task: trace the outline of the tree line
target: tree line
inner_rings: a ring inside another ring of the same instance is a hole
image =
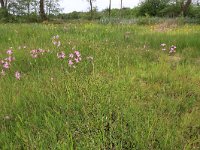
[[[94,2],[99,0],[84,0],[88,2],[89,10],[87,18],[91,19],[98,18],[103,16],[107,16],[112,17],[117,14],[119,16],[125,16],[129,15],[129,17],[147,16],[170,17],[187,16],[192,17],[196,17],[200,18],[200,0],[141,0],[139,5],[132,9],[127,8],[123,8],[123,0],[119,0],[120,4],[120,9],[112,9],[112,0],[108,0],[108,5],[106,9],[100,12],[98,11],[98,7],[94,6]],[[9,16],[13,18],[19,17],[28,18],[36,18],[40,20],[46,20],[52,17],[63,16],[60,18],[68,18],[65,16],[70,16],[75,18],[79,18],[79,16],[86,14],[82,12],[74,12],[67,14],[62,13],[59,3],[60,0],[0,0],[0,19],[4,17],[5,18]]]
[[[37,15],[39,16],[41,20],[46,20],[48,15],[57,14],[60,12],[59,0],[0,0],[1,11],[0,13],[4,13],[3,15],[24,16]]]

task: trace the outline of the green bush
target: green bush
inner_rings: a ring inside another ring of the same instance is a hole
[[[9,15],[7,9],[3,8],[0,8],[0,22],[7,22],[9,18]]]

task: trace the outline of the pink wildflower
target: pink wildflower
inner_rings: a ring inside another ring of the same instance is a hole
[[[15,57],[8,56],[10,57],[5,58],[5,61],[11,62],[15,60]]]
[[[169,53],[172,54],[170,53],[175,53],[176,51],[176,49],[177,47],[173,45],[170,47],[170,49]]]
[[[81,56],[79,51],[76,51],[74,52],[78,58],[79,57]]]
[[[7,54],[10,55],[12,55],[13,52],[10,48],[8,51],[7,49]]]
[[[73,65],[73,61],[71,60],[70,59],[68,63],[70,67],[71,66]]]
[[[72,54],[69,54],[69,57],[72,58],[74,57],[74,54],[70,53]]]
[[[8,62],[6,62],[3,64],[3,68],[8,69],[9,69],[10,66]]]
[[[77,64],[79,62],[79,58],[76,58],[74,59]]]
[[[63,51],[59,53],[57,53],[57,57],[60,59],[64,59],[66,56],[64,52]]]
[[[15,74],[16,79],[19,80],[20,80],[21,76],[20,72],[16,71]]]

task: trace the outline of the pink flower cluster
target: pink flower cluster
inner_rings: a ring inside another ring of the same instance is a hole
[[[74,65],[78,63],[82,60],[80,52],[76,50],[74,52],[69,54],[69,56],[68,65],[71,67],[75,67],[73,68],[77,67]],[[58,59],[65,59],[66,57],[66,56],[65,52],[62,51],[58,53],[57,54]]]
[[[60,38],[59,40],[59,35],[54,36],[52,38],[52,42],[55,46],[60,47],[61,45]]]
[[[75,67],[73,68],[77,67],[74,65],[78,63],[82,60],[80,52],[76,50],[75,52],[74,50],[74,53],[69,54],[69,58],[68,65],[71,67]]]
[[[30,53],[32,57],[33,58],[37,58],[45,53],[48,53],[49,51],[50,50],[37,49],[35,50],[31,50]]]
[[[172,45],[169,50],[169,54],[171,54],[176,53],[176,49],[177,47],[173,45]],[[164,42],[162,45],[161,43],[162,50],[164,51],[168,50],[166,48],[166,44]]]
[[[6,75],[6,71],[9,69],[10,69],[12,63],[15,59],[15,57],[13,57],[13,52],[10,48],[6,53],[7,53],[8,57],[0,61],[1,73],[0,71],[1,76],[5,76]],[[15,74],[16,79],[20,80],[21,76],[20,72],[17,71]]]
[[[15,59],[16,58],[12,56],[13,52],[10,48],[9,51],[8,49],[6,53],[8,54],[8,57],[0,61],[0,63],[2,66],[2,72],[5,72],[5,70],[10,68],[11,64]]]

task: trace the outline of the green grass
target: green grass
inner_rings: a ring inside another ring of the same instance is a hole
[[[164,32],[157,32],[153,26],[121,25],[101,25],[94,23],[52,25],[32,24],[0,24],[0,58],[5,58],[8,47],[13,47],[14,53],[16,60],[12,65],[6,76],[0,78],[0,149],[98,149],[164,149],[166,150],[183,149],[187,150],[200,148],[200,30],[200,26],[187,25]],[[67,60],[58,60],[56,54],[60,51],[64,51],[68,56],[74,46],[81,52],[83,61],[74,69],[69,68]],[[35,60],[30,55],[30,50],[39,48],[49,49],[50,53],[46,54]],[[166,43],[168,47],[172,45],[177,45],[177,53],[172,57],[166,52],[161,51],[160,43]],[[52,36],[59,34],[62,44],[61,48],[56,48],[51,41]],[[23,74],[21,80],[16,80],[14,76],[14,71],[19,71]],[[92,62],[85,59],[89,56],[95,57]],[[18,47],[26,45],[26,49],[18,50]],[[126,32],[130,32],[127,38],[123,38]]]

